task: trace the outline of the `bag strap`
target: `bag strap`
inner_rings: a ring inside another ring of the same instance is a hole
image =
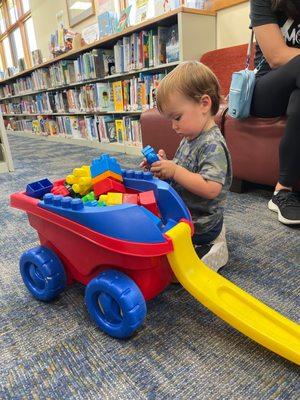
[[[250,40],[248,44],[248,46],[246,58],[245,69],[249,69],[251,57],[253,45],[254,33],[253,29],[251,29],[251,35]]]
[[[253,28],[251,28],[251,33],[250,40],[249,40],[247,52],[245,65],[245,69],[248,70],[250,66],[251,56],[253,48],[254,34]],[[260,69],[265,60],[265,59],[264,55],[262,58],[255,69],[254,70],[256,74]]]

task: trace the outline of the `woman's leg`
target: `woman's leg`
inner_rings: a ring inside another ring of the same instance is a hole
[[[275,188],[274,194],[268,205],[270,209],[277,212],[279,221],[285,224],[300,224],[300,199],[297,194],[291,192],[294,183],[300,179],[300,71],[300,56],[297,56],[280,68],[271,71],[265,75],[257,79],[253,96],[251,110],[251,114],[260,117],[270,117],[286,115],[287,119],[284,135],[280,143],[279,150],[279,161],[280,167],[279,180]]]
[[[279,183],[277,189],[284,187],[291,187],[295,181],[300,178],[300,77],[300,57],[299,55],[283,66],[257,79],[252,100],[251,114],[260,117],[271,117],[283,115],[287,115],[287,121],[284,135],[281,141],[279,151],[280,168]]]

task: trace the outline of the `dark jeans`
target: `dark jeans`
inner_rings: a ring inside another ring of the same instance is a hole
[[[213,229],[208,232],[204,234],[194,234],[192,238],[192,241],[194,245],[203,245],[211,243],[212,241],[218,237],[221,232],[223,225],[223,217],[222,219]]]
[[[251,115],[261,117],[273,117],[287,115],[287,120],[284,135],[281,141],[279,149],[279,158],[280,168],[279,183],[288,187],[292,186],[300,177],[300,81],[300,56],[296,56],[286,64],[276,69],[272,70],[266,74],[256,79],[251,108]]]

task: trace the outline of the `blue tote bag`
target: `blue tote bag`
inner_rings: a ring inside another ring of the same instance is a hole
[[[254,34],[252,29],[251,38],[248,47],[246,61],[246,69],[235,72],[232,75],[231,83],[229,93],[229,101],[228,114],[232,117],[238,119],[247,118],[250,114],[250,110],[252,98],[253,93],[255,84],[255,76],[265,59],[263,58],[260,62],[258,66],[253,70],[249,69],[251,55],[253,42],[253,38]]]

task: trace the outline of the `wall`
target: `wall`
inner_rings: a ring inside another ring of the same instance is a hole
[[[42,55],[44,59],[49,59],[53,57],[50,54],[48,46],[50,39],[50,34],[56,30],[57,26],[56,14],[61,11],[63,11],[63,18],[64,26],[67,27],[69,26],[67,9],[66,0],[30,0],[32,16],[35,30],[37,43],[37,47],[42,51]],[[77,32],[81,32],[83,28],[96,22],[97,20],[95,15],[94,15],[77,25],[72,29]],[[97,16],[97,1],[95,1],[96,13]]]
[[[249,42],[250,36],[250,32],[249,28],[250,22],[249,16],[250,12],[250,7],[249,2],[245,2],[219,11],[217,13],[217,48],[222,48],[245,43]]]

